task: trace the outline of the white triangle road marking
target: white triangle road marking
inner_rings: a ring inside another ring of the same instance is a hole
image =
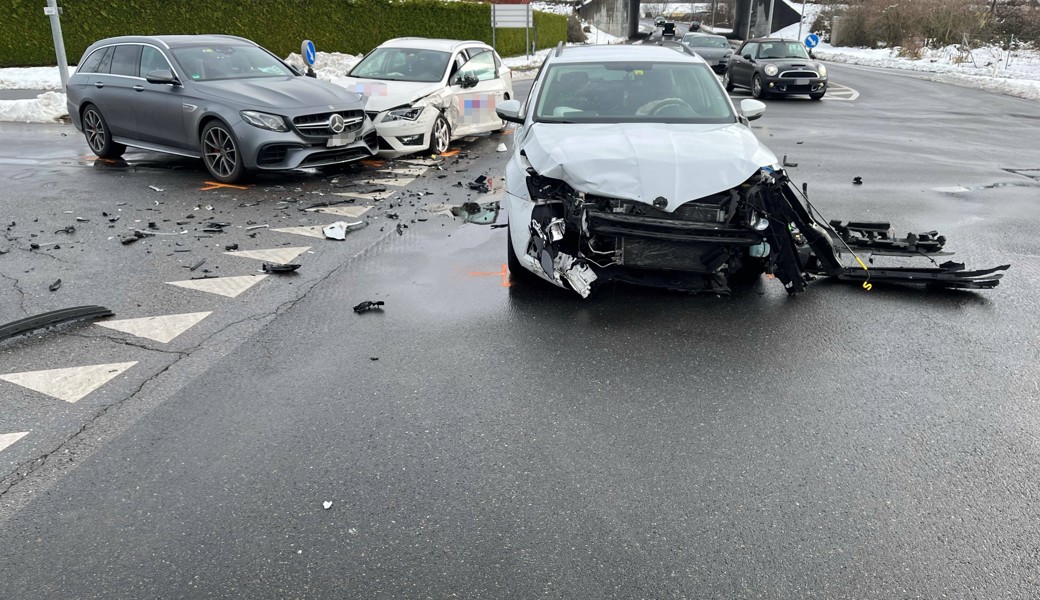
[[[325,214],[330,214],[352,218],[359,218],[369,211],[373,207],[369,206],[360,205],[358,206],[334,206],[305,209],[310,212],[317,212]]]
[[[400,162],[408,164],[425,166],[430,167],[434,166],[442,162],[441,160],[431,159],[408,159],[400,161]]]
[[[302,226],[298,227],[293,227],[272,229],[272,231],[306,236],[316,238],[325,239],[325,236],[323,232],[323,226]]]
[[[104,327],[162,343],[168,343],[193,326],[210,315],[212,311],[158,316],[110,321],[98,322],[94,324]]]
[[[415,181],[415,178],[377,178],[365,180],[362,182],[371,185],[386,185],[398,187],[403,187],[408,185]]]
[[[30,432],[17,432],[13,433],[0,434],[0,451],[2,451],[29,433]]]
[[[166,282],[171,285],[224,296],[234,298],[252,287],[264,279],[267,275],[247,275],[249,276],[226,277]]]
[[[137,360],[132,362],[103,364],[0,375],[0,379],[70,403],[76,402],[131,367],[137,364]]]
[[[355,192],[333,192],[333,195],[367,200],[372,201],[379,201],[387,198],[395,194],[397,190],[385,190],[385,191],[361,193]]]
[[[413,166],[411,167],[401,167],[382,169],[380,169],[376,172],[381,173],[393,174],[401,176],[405,176],[418,177],[424,174],[428,169],[429,167]]]
[[[298,256],[309,250],[309,247],[291,247],[225,252],[227,255],[247,258],[281,264],[289,263]]]

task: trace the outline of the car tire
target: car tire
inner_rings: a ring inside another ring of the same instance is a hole
[[[243,181],[247,176],[247,172],[244,166],[239,142],[231,128],[221,121],[214,120],[208,123],[203,129],[200,143],[203,161],[209,173],[218,181],[222,183],[234,183]]]
[[[433,154],[441,154],[447,151],[450,145],[451,136],[450,127],[446,119],[441,115],[436,118],[430,132],[430,142],[428,150]]]
[[[735,87],[730,75],[730,71],[731,70],[727,69],[724,75],[723,81],[726,92],[732,92]]]
[[[812,100],[817,101],[821,100],[825,95],[826,93],[826,88],[822,91],[814,93],[810,93],[809,96]]]
[[[92,104],[88,104],[82,109],[81,118],[83,130],[88,146],[94,154],[101,158],[108,159],[119,158],[126,151],[126,146],[113,141],[106,121],[98,108]]]
[[[756,73],[752,78],[751,89],[752,96],[756,99],[762,99],[767,98],[768,94],[762,84],[762,80],[760,75]]]

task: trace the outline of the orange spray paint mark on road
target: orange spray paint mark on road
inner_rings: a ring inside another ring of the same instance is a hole
[[[364,166],[371,168],[377,168],[385,166],[385,161],[377,160],[366,159],[359,162]]]
[[[209,181],[204,181],[205,187],[198,188],[201,191],[207,191],[222,188],[228,188],[242,190],[248,190],[248,187]]]
[[[469,272],[470,276],[501,276],[501,286],[507,288],[511,287],[511,283],[509,279],[509,272],[507,264],[501,264],[501,271],[491,272]]]
[[[452,150],[441,153],[439,156],[442,157],[450,157],[459,154],[459,150]]]

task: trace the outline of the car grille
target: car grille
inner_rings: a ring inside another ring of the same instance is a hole
[[[380,147],[379,143],[380,139],[374,129],[363,138],[363,142],[370,148],[375,148]]]
[[[365,114],[363,110],[344,111],[320,113],[293,117],[293,125],[303,135],[312,136],[329,137],[335,134],[330,127],[330,120],[334,114],[340,115],[346,121],[343,133],[359,131],[363,127]]]
[[[258,154],[257,161],[257,166],[271,166],[283,163],[285,159],[290,146],[284,145],[270,145],[263,148]]]
[[[780,78],[816,78],[820,76],[815,71],[807,70],[798,70],[796,71],[787,71],[780,74]]]
[[[369,151],[362,147],[354,147],[312,154],[305,159],[300,165],[300,167],[314,167],[354,161],[370,157]]]

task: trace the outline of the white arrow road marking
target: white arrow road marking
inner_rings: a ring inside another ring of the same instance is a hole
[[[227,255],[247,258],[281,264],[289,263],[298,256],[309,250],[312,247],[285,247],[280,248],[225,252]]]
[[[198,312],[196,313],[189,313],[110,321],[96,322],[96,325],[123,332],[128,334],[153,340],[162,343],[168,343],[187,330],[211,314],[213,312]]]
[[[267,275],[251,275],[247,276],[211,278],[170,282],[165,283],[181,287],[220,295],[232,298],[236,297],[264,279]]]
[[[105,364],[0,375],[1,379],[70,403],[74,403],[136,364],[137,360],[132,362]]]
[[[6,448],[14,443],[29,433],[30,432],[18,432],[16,433],[12,433],[0,434],[0,451],[2,451]]]
[[[339,206],[319,207],[306,210],[310,212],[316,212],[354,218],[359,218],[369,211],[373,207],[361,205],[359,206]]]

